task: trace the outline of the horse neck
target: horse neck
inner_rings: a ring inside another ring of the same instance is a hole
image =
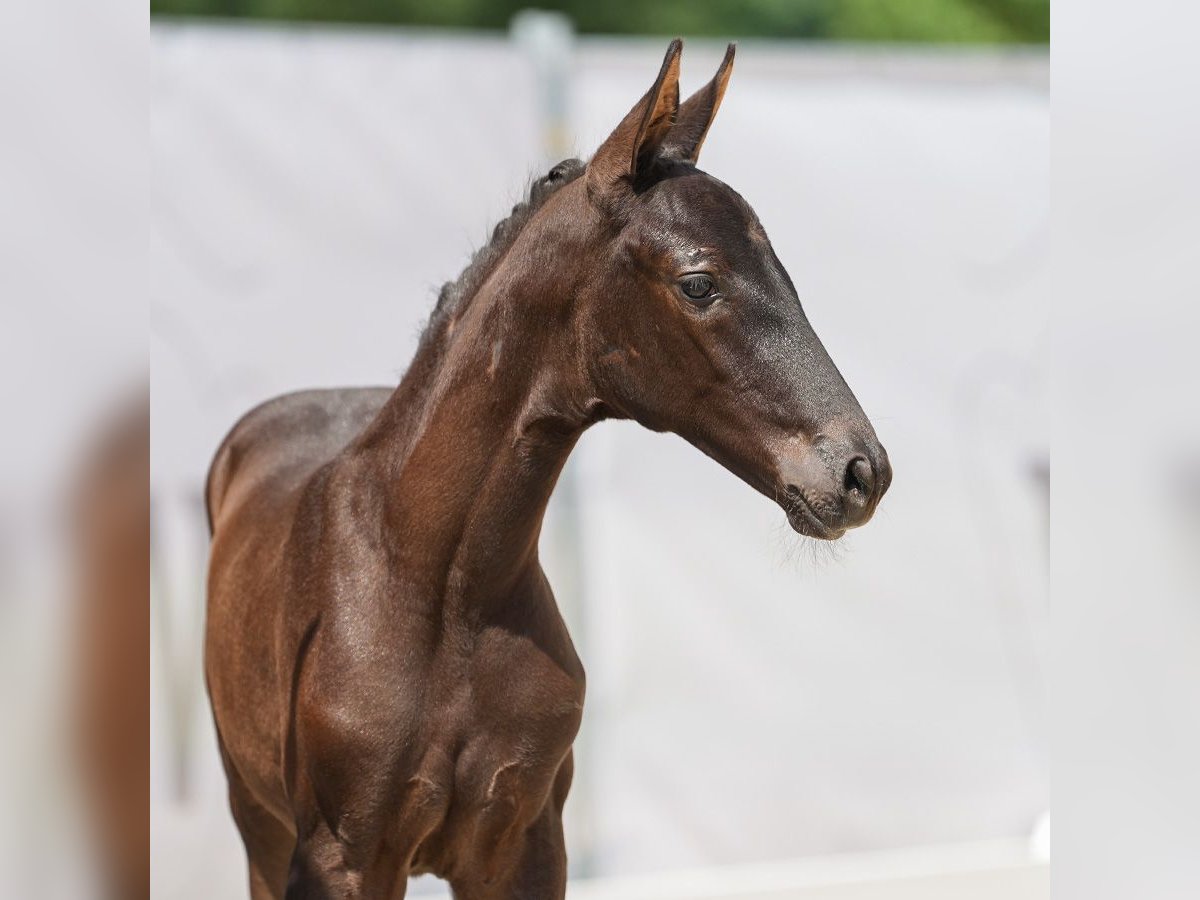
[[[449,316],[444,337],[424,344],[408,373],[373,424],[356,444],[355,457],[370,468],[369,479],[388,486],[381,516],[400,568],[445,601],[460,605],[504,601],[536,567],[538,537],[546,506],[563,465],[588,421],[588,391],[578,383],[578,360],[570,320],[573,285],[563,283],[556,266],[522,265],[520,241],[465,308]]]

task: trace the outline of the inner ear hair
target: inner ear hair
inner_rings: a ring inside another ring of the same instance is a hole
[[[647,99],[653,96],[653,104],[648,104],[637,138],[633,143],[629,174],[635,177],[652,163],[675,124],[679,108],[679,52],[677,48],[673,54],[669,49],[663,68],[652,92],[647,94]],[[678,38],[671,46],[682,45]]]

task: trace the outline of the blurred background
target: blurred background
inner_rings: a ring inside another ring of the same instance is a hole
[[[1049,188],[1048,3],[1019,0],[963,0],[558,4],[540,12],[497,1],[153,0],[151,32],[151,751],[152,889],[165,899],[245,897],[245,861],[229,812],[200,671],[206,537],[200,489],[214,449],[242,412],[276,393],[312,386],[398,383],[440,283],[454,276],[533,177],[564,156],[587,157],[653,80],[669,37],[684,36],[683,94],[712,77],[727,39],[740,41],[736,70],[701,165],[739,191],[759,214],[817,329],[890,451],[896,481],[875,521],[833,551],[799,542],[775,507],[679,439],[608,423],[584,435],[552,505],[541,552],[590,679],[567,825],[576,896],[711,896],[840,896],[1047,896],[1048,804],[1044,678],[1049,447],[1044,404]],[[413,893],[439,893],[438,883],[416,881]]]
[[[736,69],[701,166],[737,189],[758,212],[815,326],[888,448],[896,476],[876,520],[833,550],[798,541],[777,508],[679,439],[609,422],[586,433],[555,496],[543,538],[543,558],[590,678],[567,824],[573,897],[1048,897],[1049,806],[1046,701],[1049,442],[1046,409],[1049,206],[1049,3],[1035,0],[849,0],[546,4],[537,12],[494,0],[152,0],[150,107],[151,480],[150,789],[155,897],[246,897],[244,856],[228,807],[200,670],[207,538],[200,495],[207,465],[226,430],[252,405],[283,391],[316,386],[398,383],[441,282],[453,277],[534,176],[565,155],[587,157],[653,80],[669,37],[684,36],[683,94],[712,77],[727,39],[740,41]],[[442,892],[435,882],[416,881],[413,894]]]

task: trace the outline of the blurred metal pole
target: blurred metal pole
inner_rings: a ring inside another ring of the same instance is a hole
[[[574,31],[572,21],[565,14],[532,9],[517,12],[512,21],[510,31],[513,40],[531,62],[535,75],[542,150],[547,166],[560,161],[569,151],[568,101],[570,70],[574,47]]]
[[[568,116],[570,77],[574,48],[574,29],[571,20],[564,14],[527,8],[515,14],[510,27],[511,38],[529,60],[534,72],[543,166],[541,173],[570,154],[571,146]],[[578,456],[570,457],[559,480],[550,511],[553,527],[547,536],[552,540],[555,558],[561,563],[555,571],[560,607],[577,644],[583,649],[587,642],[586,563],[583,546],[581,497]],[[578,768],[567,813],[573,837],[583,852],[571,857],[571,876],[593,875],[595,839],[593,793],[586,763]],[[574,744],[577,761],[591,756],[585,727]]]

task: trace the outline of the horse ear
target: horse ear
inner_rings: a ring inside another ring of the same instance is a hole
[[[665,156],[693,163],[697,161],[703,143],[725,93],[732,71],[736,45],[730,42],[721,64],[712,80],[680,105],[675,123],[664,142],[662,151]]]
[[[674,39],[669,46],[656,80],[648,92],[629,112],[596,152],[587,165],[587,184],[589,193],[595,194],[607,191],[623,178],[635,175],[652,161],[670,131],[679,107],[679,63],[682,46],[681,39]]]

